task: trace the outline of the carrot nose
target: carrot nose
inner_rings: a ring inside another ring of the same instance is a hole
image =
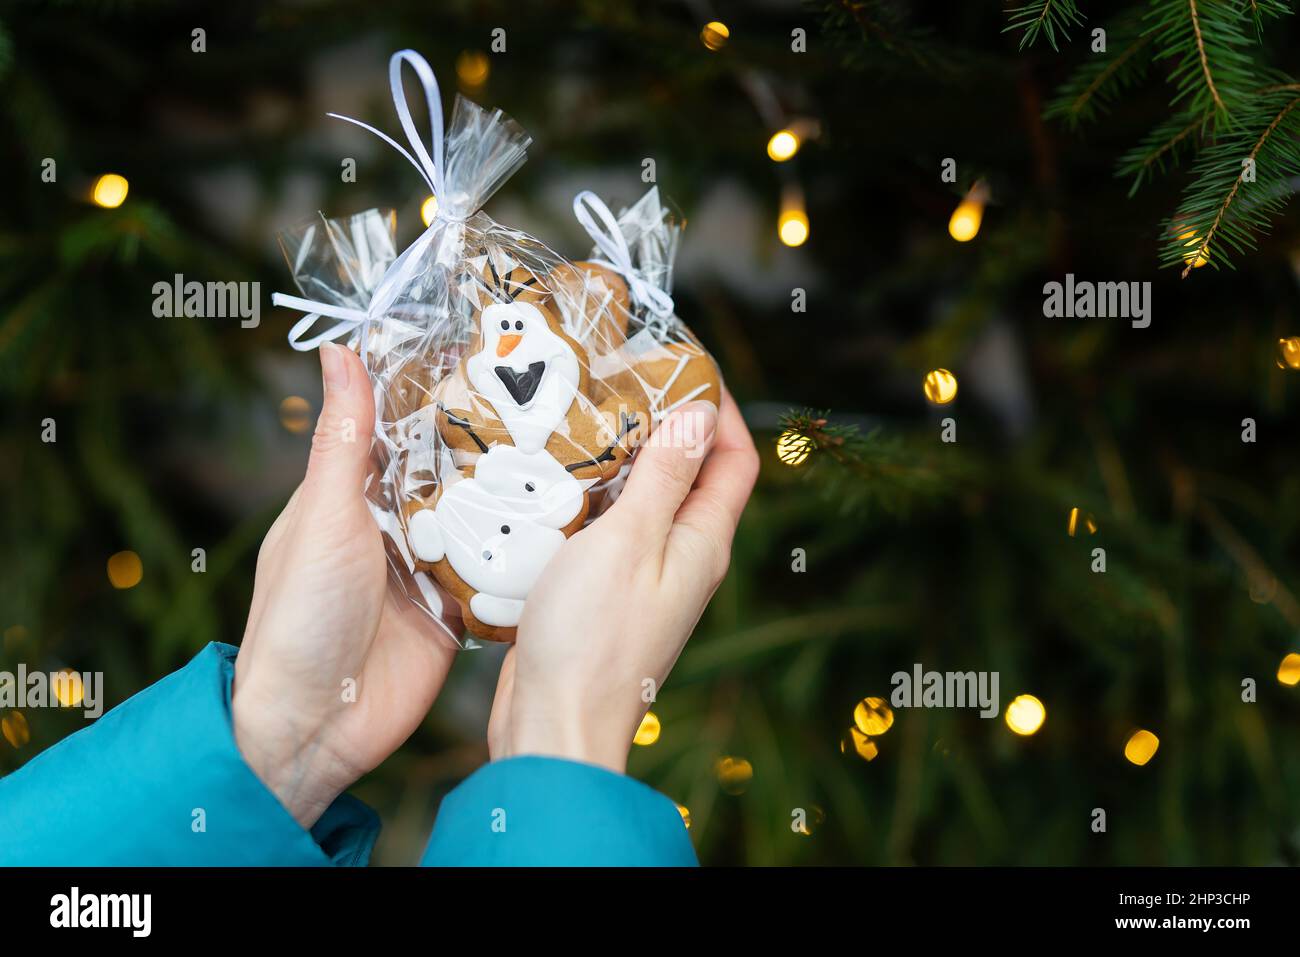
[[[523,337],[519,334],[500,335],[497,348],[497,355],[500,357],[505,357],[516,347]]]

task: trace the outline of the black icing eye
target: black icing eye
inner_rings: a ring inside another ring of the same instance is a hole
[[[499,528],[502,534],[510,534],[510,527],[507,525],[503,525]]]
[[[524,487],[527,492],[535,492],[535,485],[531,482],[527,482]]]
[[[508,331],[509,327],[509,320],[502,320],[500,324],[502,331]]]
[[[492,553],[488,550],[483,550],[482,556],[485,561],[490,561],[492,558]]]
[[[524,323],[520,320],[515,321],[515,327],[517,331],[522,331],[524,328]]]

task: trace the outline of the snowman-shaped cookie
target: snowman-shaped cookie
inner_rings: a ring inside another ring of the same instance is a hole
[[[588,487],[617,473],[649,430],[650,414],[645,394],[614,394],[590,378],[587,350],[563,331],[545,284],[526,267],[499,268],[489,255],[482,274],[468,277],[491,296],[476,314],[476,336],[454,371],[440,382],[433,395],[435,425],[456,467],[445,476],[430,507],[419,508],[409,516],[407,532],[413,555],[460,604],[468,631],[488,640],[512,640],[529,591],[555,552],[581,525],[588,512]]]

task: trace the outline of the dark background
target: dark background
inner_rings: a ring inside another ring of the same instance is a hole
[[[1299,334],[1295,223],[1286,217],[1237,270],[1159,270],[1158,244],[1188,173],[1172,172],[1130,197],[1113,163],[1169,110],[1159,80],[1130,89],[1101,121],[1078,134],[1040,116],[1057,83],[1087,54],[1086,35],[1021,51],[998,4],[913,3],[905,22],[870,21],[871,3],[257,2],[0,3],[0,210],[0,478],[4,479],[3,668],[103,670],[110,705],[181,665],[209,640],[239,642],[260,538],[302,474],[312,418],[280,413],[288,395],[319,408],[318,362],[284,343],[295,314],[270,307],[271,291],[293,291],[274,233],[314,215],[395,206],[402,244],[419,235],[423,183],[406,163],[368,134],[323,116],[338,111],[397,133],[385,76],[388,54],[409,45],[431,60],[449,106],[461,53],[488,52],[494,27],[507,31],[485,83],[463,92],[514,117],[535,137],[529,160],[488,205],[488,213],[577,259],[590,249],[568,208],[575,191],[592,187],[616,208],[640,197],[642,160],[655,159],[659,187],[689,219],[674,289],[680,313],[717,357],[764,454],[764,472],[737,539],[732,570],[654,709],[663,729],[655,745],[634,748],[630,770],[687,808],[704,863],[1271,864],[1300,862],[1300,699],[1275,674],[1297,640],[1297,373],[1277,366],[1277,339]],[[385,817],[376,862],[413,863],[441,796],[487,757],[482,741],[499,649],[462,654],[446,692],[409,743],[353,790]],[[1045,702],[1047,723],[1031,738],[965,710],[896,710],[871,762],[840,747],[861,698],[890,695],[890,676],[919,662],[929,669],[998,671],[1002,702],[1028,692]],[[1081,279],[1153,282],[1153,324],[1042,317],[1042,285],[1069,272]],[[154,318],[152,285],[178,273],[197,281],[260,281],[262,320]],[[869,436],[787,468],[774,456],[780,414],[808,406]],[[79,711],[29,710],[0,739],[0,770],[9,771],[84,723]],[[948,215],[979,178],[992,194],[979,236],[962,245],[947,236]],[[775,230],[783,190],[803,189],[812,234],[800,249],[782,247]],[[766,157],[767,136],[795,116],[817,121],[821,133],[786,165]],[[115,211],[88,203],[90,184],[105,171],[127,176],[131,194]],[[921,381],[937,366],[955,372],[961,392],[942,412],[926,403]],[[1295,21],[1272,23],[1262,53],[1275,65],[1295,61]],[[137,552],[144,578],[120,591],[105,576],[109,555]],[[1123,743],[1140,726],[1160,736],[1160,750],[1144,768],[1126,762]],[[721,51],[706,50],[699,29],[716,18],[732,31]],[[1097,533],[1066,534],[1074,507],[1095,517]],[[938,441],[943,416],[957,420],[958,442]],[[340,182],[342,158],[357,159],[357,183]],[[794,809],[808,811],[811,834],[791,830]],[[1258,442],[1241,442],[1242,418],[1257,420]],[[1107,573],[1088,570],[1097,546],[1107,549]],[[957,159],[958,183],[940,180],[945,157]],[[1242,679],[1258,682],[1258,702],[1242,703]],[[807,30],[807,53],[791,52],[793,29]],[[194,547],[206,549],[207,572],[190,571]],[[808,291],[807,312],[791,312],[794,288]],[[1107,833],[1091,830],[1093,808],[1107,810]],[[57,422],[57,443],[39,441],[45,418]],[[44,158],[57,160],[57,182],[40,180]],[[192,29],[206,30],[206,53],[191,51]],[[806,550],[806,572],[792,571],[792,549]]]

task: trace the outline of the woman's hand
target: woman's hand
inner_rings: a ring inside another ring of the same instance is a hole
[[[727,570],[734,532],[757,475],[760,459],[731,394],[724,392],[720,411],[707,402],[693,402],[667,417],[638,453],[623,492],[606,514],[565,542],[530,593],[513,648],[504,660],[489,728],[489,749],[494,759],[523,754],[553,755],[600,765],[622,773],[637,728]]]
[[[444,681],[457,650],[407,598],[390,590],[381,535],[363,496],[374,418],[374,401],[364,364],[352,351],[328,342],[320,349],[325,395],[305,478],[271,528],[259,552],[253,600],[236,668],[232,707],[236,741],[247,763],[302,825],[309,828],[342,791],[399,747],[425,717]]]

